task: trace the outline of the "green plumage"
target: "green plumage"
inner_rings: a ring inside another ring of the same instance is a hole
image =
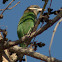
[[[36,15],[32,12],[27,12],[29,13],[24,13],[19,22],[17,30],[18,37],[20,38],[27,34],[30,34],[28,33],[32,32],[33,28],[35,24],[36,19]],[[23,47],[22,43],[20,46]],[[25,46],[25,45],[24,44],[24,46]]]
[[[27,12],[29,13],[25,13],[22,17],[19,22],[17,31],[18,35],[19,38],[23,37],[25,35],[29,32],[30,28],[34,27],[35,18],[36,18],[35,14],[32,12]]]

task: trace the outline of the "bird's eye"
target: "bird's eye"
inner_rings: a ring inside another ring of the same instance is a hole
[[[38,8],[36,7],[35,7],[33,8]]]

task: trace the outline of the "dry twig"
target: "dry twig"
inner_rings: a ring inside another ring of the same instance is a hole
[[[13,7],[8,8],[6,9],[11,9],[18,5],[20,2],[20,1],[16,3]],[[0,11],[3,11],[5,9],[0,9]]]
[[[53,32],[50,44],[49,49],[49,55],[51,58],[51,47],[53,40],[55,33],[57,29],[57,28],[62,20],[62,18],[61,18],[56,25]]]
[[[62,20],[62,18],[61,18],[56,25],[53,32],[52,37],[50,42],[49,51],[49,55],[51,59],[51,47],[53,40],[55,33],[57,29],[57,28]],[[56,11],[56,14],[60,17],[62,17],[61,15],[59,15]],[[62,9],[59,10],[62,11]]]
[[[8,10],[8,8],[14,0],[12,0],[8,5],[3,11],[1,14],[2,15],[7,8]]]

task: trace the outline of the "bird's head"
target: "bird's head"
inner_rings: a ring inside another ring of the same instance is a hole
[[[41,8],[37,5],[32,5],[28,7],[25,11],[26,12],[27,11],[31,11],[35,13],[36,16],[40,11],[41,13],[42,9],[43,8]]]

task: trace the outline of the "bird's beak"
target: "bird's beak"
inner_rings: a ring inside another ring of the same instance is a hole
[[[38,8],[37,11],[41,12],[42,10],[42,8]],[[44,11],[46,10],[45,8]]]

